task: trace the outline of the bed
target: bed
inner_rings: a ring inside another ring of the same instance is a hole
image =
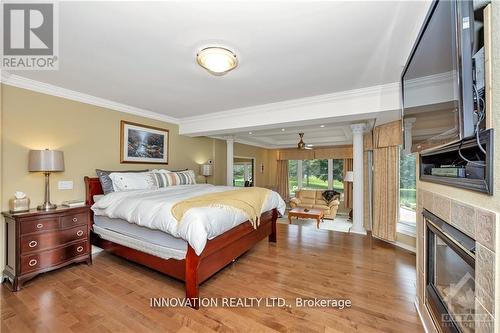
[[[114,222],[116,226],[117,221],[112,218],[108,219],[92,215],[91,221],[92,225],[91,243],[113,254],[143,265],[185,282],[185,294],[192,308],[198,309],[199,285],[250,249],[257,243],[267,237],[269,242],[276,243],[276,222],[279,214],[278,209],[274,208],[261,214],[259,227],[255,228],[247,221],[228,230],[216,237],[207,241],[201,253],[197,254],[195,250],[189,243],[178,242],[172,245],[171,249],[185,252],[185,257],[172,255],[162,255],[163,252],[154,250],[157,244],[153,240],[149,245],[143,242],[141,246],[150,245],[150,248],[142,248],[123,241],[116,237],[126,237],[128,230],[124,231],[118,235],[112,232],[102,233],[104,229],[109,230]],[[93,205],[95,197],[104,194],[98,178],[84,177],[86,192],[86,205]],[[143,239],[152,239],[156,236],[147,235]],[[140,231],[129,231],[137,234]],[[94,229],[99,230],[98,234]]]

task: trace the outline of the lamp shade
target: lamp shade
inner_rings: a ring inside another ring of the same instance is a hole
[[[205,164],[201,165],[201,174],[204,176],[210,176],[214,173],[213,172],[212,164]]]
[[[64,171],[64,157],[62,151],[51,150],[45,149],[47,150],[29,150],[29,159],[28,170],[32,172],[47,172]]]
[[[353,182],[353,171],[347,171],[344,178],[344,181],[349,182]]]

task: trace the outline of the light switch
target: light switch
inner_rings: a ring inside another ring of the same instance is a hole
[[[73,181],[59,181],[58,184],[58,189],[61,190],[69,190],[73,189]]]

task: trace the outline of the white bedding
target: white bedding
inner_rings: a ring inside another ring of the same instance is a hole
[[[198,255],[203,251],[207,241],[246,221],[248,217],[240,210],[229,207],[211,207],[193,208],[187,211],[180,224],[171,214],[171,209],[174,204],[185,199],[208,193],[219,192],[238,189],[233,187],[221,186],[215,186],[207,184],[198,184],[196,185],[181,185],[152,190],[135,190],[109,193],[101,198],[91,207],[95,214],[115,218],[119,218],[138,225],[167,232],[173,236],[182,238],[188,242]],[[272,192],[268,196],[263,207],[262,212],[277,208],[280,213],[284,213],[286,205],[278,193]]]

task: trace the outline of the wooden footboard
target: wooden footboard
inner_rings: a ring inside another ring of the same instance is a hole
[[[198,308],[199,285],[223,268],[232,262],[264,238],[268,237],[270,242],[276,242],[276,223],[278,215],[277,209],[273,209],[262,214],[259,227],[255,230],[249,221],[243,223],[215,238],[208,241],[202,253],[198,256],[189,244],[185,260],[163,259],[101,238],[96,234],[92,233],[91,238],[92,244],[121,257],[143,265],[178,279],[185,281],[186,296],[194,308]],[[103,194],[98,178],[85,177],[86,193],[86,204],[93,205],[93,196],[97,194]]]

